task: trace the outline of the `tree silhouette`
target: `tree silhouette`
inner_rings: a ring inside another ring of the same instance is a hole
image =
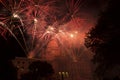
[[[93,60],[93,61],[96,65],[95,73],[94,77],[95,76],[101,80],[102,80],[105,75],[106,75],[106,71],[110,68],[112,69],[113,66],[117,64],[120,65],[120,52],[119,48],[120,44],[120,14],[119,10],[120,4],[119,0],[110,0],[109,4],[105,11],[101,13],[101,15],[98,21],[98,22],[95,27],[90,30],[87,35],[87,39],[86,37],[85,42],[86,47],[90,49],[91,51],[95,53]]]
[[[22,80],[40,80],[44,78],[46,80],[48,80],[46,79],[52,80],[50,79],[54,73],[54,71],[52,67],[52,65],[45,61],[36,61],[32,63],[29,65],[29,72],[25,74],[22,76]]]

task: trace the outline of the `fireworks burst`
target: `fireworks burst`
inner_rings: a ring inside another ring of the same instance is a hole
[[[7,41],[7,39],[6,35],[9,33],[16,39],[19,44],[23,49],[26,54],[29,58],[34,58],[38,57],[39,58],[45,56],[46,56],[47,53],[54,53],[54,55],[58,55],[56,54],[60,53],[60,55],[68,55],[74,59],[75,61],[76,59],[75,54],[80,52],[79,51],[80,47],[84,40],[84,35],[81,31],[81,22],[85,20],[78,17],[80,13],[79,14],[81,5],[82,7],[83,1],[81,0],[0,0],[0,5],[1,9],[0,14],[0,33]],[[53,41],[57,43],[57,49],[58,52],[55,52],[56,49],[53,49],[49,48],[53,45],[56,45],[56,44],[49,44]],[[18,33],[21,34],[22,38],[22,43],[21,41],[17,36]],[[27,37],[26,39],[25,34],[26,32],[29,37]],[[24,48],[23,46],[23,42],[25,46]]]

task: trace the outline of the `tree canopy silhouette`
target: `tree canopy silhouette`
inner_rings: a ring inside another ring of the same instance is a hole
[[[120,5],[120,1],[118,0],[110,0],[109,4],[105,11],[101,13],[101,15],[98,21],[98,22],[95,27],[94,27],[89,31],[85,40],[85,44],[87,48],[88,48],[93,52],[95,53],[93,60],[94,63],[96,64],[95,75],[101,80],[100,78],[105,76],[103,75],[105,75],[108,68],[111,68],[111,70],[113,66],[117,64],[120,65],[120,52],[119,48],[120,44],[120,10],[119,12]]]
[[[41,80],[43,78],[46,80],[47,79],[52,80],[50,79],[54,73],[54,71],[52,65],[45,61],[34,61],[36,62],[32,62],[29,66],[29,72],[25,74],[22,76],[22,80]]]

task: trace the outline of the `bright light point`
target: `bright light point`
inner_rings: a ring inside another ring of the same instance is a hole
[[[75,36],[72,34],[70,34],[70,37],[73,38]]]
[[[75,34],[78,34],[77,30],[76,32],[75,30]]]
[[[59,30],[60,33],[64,31],[60,30]]]
[[[34,21],[36,23],[39,21],[35,18]]]
[[[50,26],[49,26],[47,30],[50,31],[54,31],[54,28]]]
[[[46,33],[50,33],[50,31],[46,31]]]
[[[15,18],[19,18],[18,14],[14,13],[13,14],[14,19]]]
[[[54,28],[50,26],[48,26],[48,30],[47,28],[46,33],[53,33],[54,32]]]
[[[54,30],[53,26],[52,28],[51,26],[50,30]]]

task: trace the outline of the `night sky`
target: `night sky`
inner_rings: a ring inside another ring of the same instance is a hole
[[[91,59],[93,54],[84,46],[84,41],[85,35],[91,28],[95,26],[101,12],[105,10],[108,2],[110,0],[49,0],[29,0],[25,0],[18,8],[19,0],[15,0],[16,2],[15,4],[14,0],[0,0],[1,4],[0,5],[0,51],[0,62],[3,63],[15,58],[16,57],[22,57],[35,58],[42,59],[50,61],[52,61],[52,63],[58,72],[61,68],[58,66],[66,64],[65,63],[65,62],[69,62],[66,68],[62,68],[64,70],[68,68],[69,66],[68,71],[70,70],[72,71],[70,67],[69,67],[72,63],[73,62],[77,62],[76,64],[76,72],[77,70],[79,71],[72,74],[74,75],[78,74],[83,75],[91,76],[92,72],[91,66],[92,67]],[[74,39],[74,34],[74,31],[77,37],[77,38]],[[79,79],[79,75],[77,75],[77,79]],[[72,39],[69,39],[69,34]],[[79,4],[77,3],[80,2]],[[23,38],[24,35],[24,40]]]

